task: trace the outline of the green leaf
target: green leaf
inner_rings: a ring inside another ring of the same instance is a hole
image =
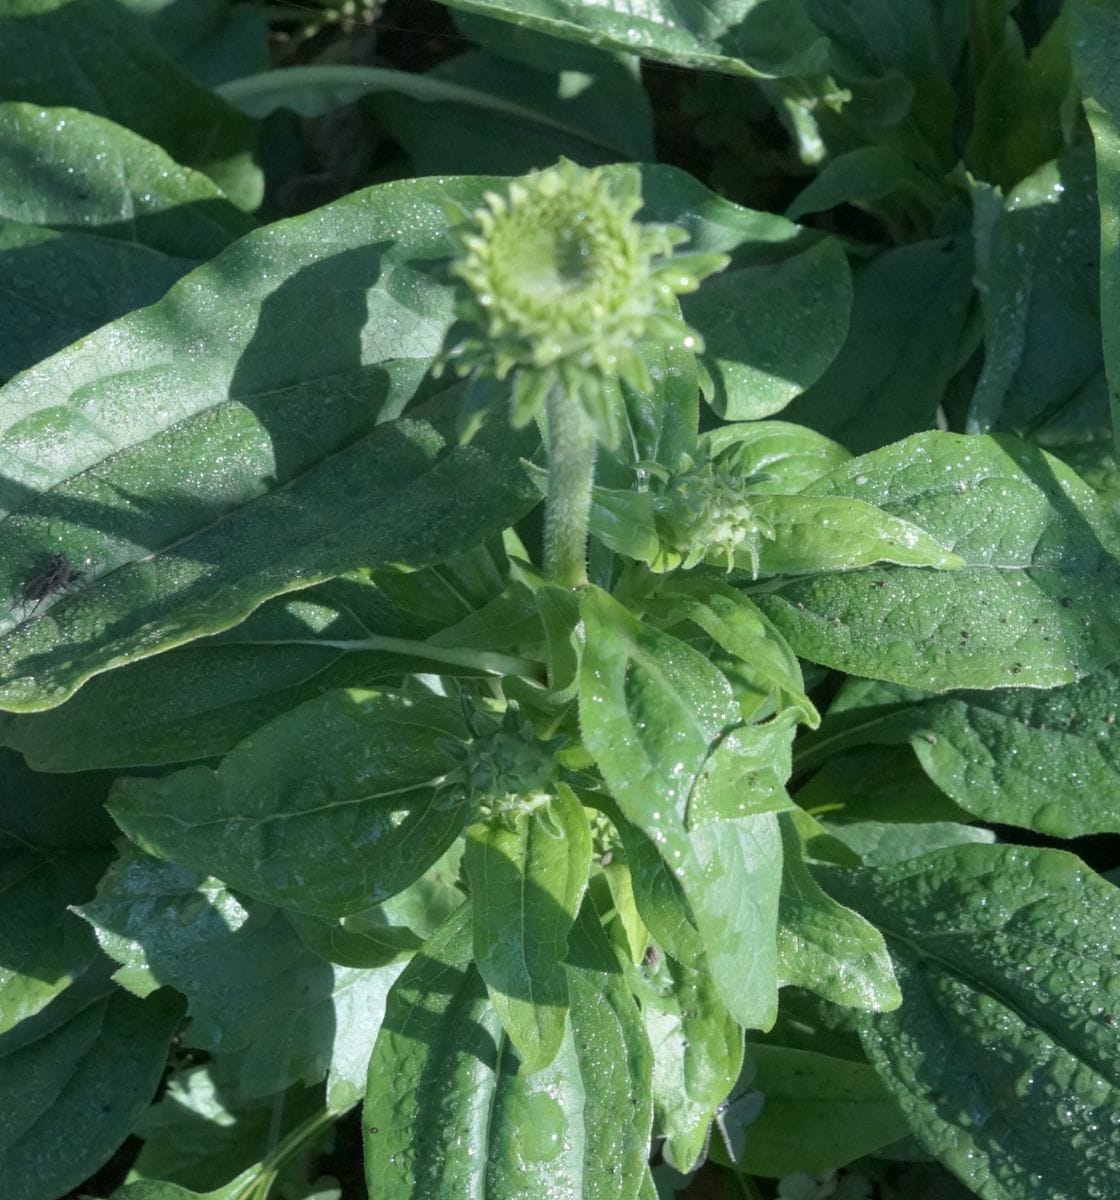
[[[458,706],[443,697],[349,690],[328,693],[263,726],[230,753],[216,770],[199,765],[159,779],[123,778],[114,787],[109,810],[127,834],[148,852],[218,878],[258,898],[313,915],[334,918],[368,908],[408,886],[444,853],[462,829],[467,814],[457,807],[436,804],[436,787],[455,762],[437,743],[443,738],[466,736]]]
[[[0,714],[0,740],[21,752],[35,768],[52,772],[178,763],[224,755],[266,722],[327,691],[354,685],[399,685],[412,673],[475,674],[533,667],[522,660],[461,650],[485,649],[537,628],[515,605],[504,606],[505,625],[498,625],[498,605],[471,613],[464,583],[454,572],[456,560],[410,574],[411,589],[355,575],[269,600],[232,629],[94,678],[66,703],[45,713]],[[434,598],[424,592],[436,579],[441,592],[455,595],[456,607],[444,619],[458,619],[465,604],[468,615],[445,631],[431,617]],[[406,601],[422,611],[407,612]]]
[[[908,746],[891,748],[875,746],[841,750],[828,757],[823,766],[797,790],[796,799],[801,808],[824,817],[836,815],[843,820],[868,820],[886,822],[949,822],[967,820],[968,814],[951,802],[923,771]]]
[[[477,545],[523,515],[537,498],[517,459],[533,445],[494,421],[467,447],[457,446],[454,395],[414,418],[395,419],[424,377],[451,318],[450,286],[429,265],[451,251],[441,201],[478,202],[484,181],[411,181],[358,194],[312,214],[250,234],[194,273],[158,304],[100,330],[5,388],[0,455],[6,481],[0,493],[0,591],[12,598],[0,647],[0,705],[32,711],[58,704],[93,674],[235,624],[271,596],[374,564],[428,565]],[[81,584],[30,611],[21,597],[47,558],[62,551],[82,574]],[[28,443],[63,447],[48,458],[26,452]],[[95,409],[99,433],[95,440],[82,433]]]
[[[808,74],[823,67],[825,47],[817,29],[808,19],[800,3],[785,4],[778,13],[764,5],[745,8],[735,0],[650,0],[639,12],[625,0],[450,0],[448,6],[462,11],[506,20],[539,32],[632,53],[678,65],[764,78],[786,74]]]
[[[422,939],[406,926],[390,924],[383,916],[381,924],[370,921],[355,929],[339,923],[288,911],[287,918],[305,946],[327,962],[349,967],[364,968],[380,967],[412,953],[422,944]],[[382,910],[377,906],[370,913],[381,914]]]
[[[796,197],[784,214],[792,220],[799,220],[806,215],[826,211],[842,204],[853,204],[887,213],[913,205],[929,216],[936,214],[948,199],[948,191],[941,180],[923,170],[896,149],[875,144],[855,149],[828,160],[817,175]],[[890,203],[882,206],[876,203],[890,197]]]
[[[648,946],[649,932],[639,912],[630,865],[621,846],[613,846],[609,853],[600,859],[601,876],[592,875],[589,884],[594,898],[599,901],[601,882],[607,885],[607,896],[600,907],[616,946],[635,963],[640,962]],[[621,941],[617,938],[618,932],[622,934]],[[617,920],[617,926],[609,923]]]
[[[733,732],[741,720],[728,682],[705,658],[685,643],[641,624],[603,591],[589,589],[582,604],[587,640],[581,671],[580,716],[585,745],[594,756],[623,815],[653,841],[692,909],[716,986],[731,1015],[744,1026],[767,1027],[776,1013],[776,969],[774,946],[781,865],[780,839],[773,809],[788,805],[783,789],[764,786],[752,793],[761,764],[752,755],[751,739]],[[749,960],[736,949],[746,943],[754,948]]]
[[[866,865],[874,867],[891,865],[948,847],[968,843],[993,843],[996,835],[991,830],[950,822],[909,823],[903,822],[854,821],[849,823],[829,823],[828,828],[830,833],[855,851]]]
[[[762,540],[759,549],[760,569],[763,574],[788,575],[854,570],[881,561],[905,566],[955,570],[964,562],[914,523],[895,518],[859,499],[801,494],[792,496],[761,495],[751,500],[754,515],[773,535]]]
[[[20,103],[0,103],[0,217],[21,223],[92,233],[145,246],[170,256],[199,261],[210,258],[253,227],[253,220],[232,205],[207,176],[179,165],[160,147],[102,117],[73,108],[52,108]]]
[[[134,309],[158,301],[170,287],[196,264],[191,260],[170,257],[145,247],[85,232],[62,232],[0,218],[0,265],[5,277],[5,290],[0,299],[0,317],[6,333],[0,352],[0,381],[30,367],[94,329]]]
[[[680,883],[645,832],[625,819],[611,801],[600,800],[622,841],[635,902],[642,921],[656,941],[679,962],[687,964],[694,970],[706,970],[706,959],[694,918],[681,889]]]
[[[713,459],[732,460],[741,476],[766,475],[751,486],[752,494],[795,494],[852,457],[849,451],[839,444],[807,427],[783,421],[772,420],[729,424],[707,432],[701,437],[701,453]]]
[[[649,1081],[650,1058],[635,1005],[621,979],[601,932],[580,921],[584,933],[572,939],[570,1030],[553,1065],[533,1074],[520,1073],[482,979],[472,962],[472,922],[469,902],[431,938],[392,990],[382,1031],[372,1055],[363,1119],[367,1181],[381,1198],[477,1200],[548,1193],[563,1200],[630,1200],[638,1194],[647,1153],[650,1122]]]
[[[426,617],[405,611],[367,578],[349,577],[267,601],[231,630],[129,665],[128,671],[111,671],[93,678],[65,704],[41,713],[0,715],[0,739],[22,752],[35,769],[54,772],[174,764],[222,756],[268,721],[325,692],[349,685],[400,684],[406,672],[457,673],[468,670],[460,656],[422,645],[437,626]]]
[[[291,1089],[284,1094],[248,1101],[238,1095],[235,1084],[225,1078],[219,1065],[211,1063],[171,1074],[162,1097],[144,1114],[136,1132],[144,1140],[139,1155],[130,1170],[130,1179],[173,1183],[200,1193],[222,1188],[268,1155],[275,1145],[303,1121],[322,1111],[322,1089]]]
[[[1075,1200],[1111,1194],[1120,1150],[1120,1099],[1115,1012],[1120,1002],[1120,978],[1114,953],[1120,920],[1120,892],[1064,852],[1003,845],[951,848],[881,870],[827,871],[825,884],[844,902],[857,906],[887,937],[903,991],[903,1004],[895,1013],[859,1016],[865,1049],[922,1145],[986,1200]]]
[[[580,71],[563,71],[554,63],[556,40],[546,39],[551,50],[533,63],[515,63],[487,50],[468,51],[439,64],[422,76],[410,75],[412,86],[383,90],[371,104],[379,120],[407,152],[415,175],[488,173],[517,174],[552,163],[562,155],[588,166],[624,160],[650,161],[654,158],[650,101],[629,61],[599,54]],[[415,84],[420,80],[446,93],[428,97],[436,103],[418,103]]]
[[[648,486],[649,465],[656,462],[670,471],[676,470],[684,456],[696,457],[699,416],[700,374],[695,353],[678,344],[649,342],[642,345],[641,353],[653,385],[649,392],[638,392],[626,385],[621,387],[621,398],[625,406],[625,431],[616,448],[608,450],[601,447],[596,463],[596,493],[602,492],[624,502],[625,496],[637,496],[634,487]],[[626,536],[625,528],[616,530],[616,536]]]
[[[706,971],[690,969],[667,957],[662,960],[654,954],[636,974],[643,1016],[654,1057],[652,1084],[656,1133],[666,1138],[664,1150],[667,1160],[683,1173],[694,1169],[706,1149],[712,1118],[738,1079],[743,1056],[743,1033],[723,1006]]]
[[[568,1007],[568,980],[563,961],[567,954],[568,938],[586,887],[591,858],[591,832],[582,806],[569,787],[561,783],[545,807],[510,814],[508,823],[500,816],[473,825],[467,830],[464,863],[471,888],[475,963],[488,988],[490,1000],[528,1073],[548,1066],[557,1055],[565,1035]]]
[[[244,1181],[236,1188],[232,1185],[204,1195],[172,1183],[161,1181],[140,1180],[123,1185],[112,1193],[110,1200],[238,1200]]]
[[[909,727],[911,744],[928,776],[965,810],[986,821],[1019,825],[1061,838],[1120,831],[1120,732],[1115,725],[1120,714],[1120,667],[1114,665],[1075,684],[1048,691],[1003,688],[992,692],[964,692],[925,701],[898,716]]]
[[[825,106],[816,95],[803,100],[829,149],[835,151],[866,143],[891,145],[934,174],[947,173],[957,162],[955,127],[961,125],[958,71],[968,32],[967,7],[926,2],[898,5],[889,0],[865,0],[839,6],[828,0],[803,0],[808,14],[830,41],[830,57],[836,65],[837,83],[851,94]]]
[[[727,420],[754,420],[779,411],[820,377],[839,351],[848,332],[848,318],[852,300],[851,279],[843,249],[834,240],[826,240],[776,264],[762,264],[727,270],[707,281],[701,290],[681,301],[685,319],[704,334],[707,363],[715,386],[712,408]]]
[[[783,638],[751,600],[729,587],[708,580],[694,581],[686,577],[669,579],[658,598],[662,603],[646,602],[647,611],[669,611],[674,617],[687,619],[709,636],[718,647],[727,652],[727,658],[720,657],[718,664],[733,686],[744,720],[755,720],[792,710],[797,719],[814,728],[819,723],[820,717],[804,692],[804,685],[798,660]]]
[[[245,1200],[253,1194],[253,1188],[261,1183],[262,1167],[256,1163],[227,1184],[207,1193],[199,1193],[170,1182],[153,1180],[139,1180],[125,1184],[112,1193],[110,1200]]]
[[[268,62],[268,14],[264,9],[249,8],[223,0],[198,0],[186,8],[159,0],[122,0],[144,23],[166,52],[201,82],[211,87],[262,69]]]
[[[101,806],[109,780],[92,777],[52,777],[33,774],[16,755],[0,751],[0,1013],[0,1034],[41,1010],[91,964],[97,952],[91,934],[67,908],[89,898],[112,853],[108,848],[114,832]]]
[[[1101,317],[1097,296],[1100,267],[1097,184],[1091,152],[1081,145],[1024,179],[1004,198],[997,190],[973,187],[974,225],[977,232],[977,274],[984,303],[985,331],[984,366],[968,408],[968,432],[1010,431],[1058,446],[1085,439],[1108,425],[1106,393],[1102,374]]]
[[[747,1048],[747,1059],[753,1069],[749,1086],[764,1097],[761,1113],[748,1126],[742,1155],[734,1164],[737,1170],[748,1175],[779,1177],[801,1172],[821,1176],[903,1138],[909,1130],[897,1104],[870,1065],[803,1050],[752,1042]],[[714,1157],[723,1159],[717,1142]]]
[[[203,170],[242,208],[252,209],[260,202],[263,186],[262,173],[251,163],[256,133],[253,123],[193,81],[169,60],[133,14],[113,0],[25,0],[0,16],[0,100],[20,100],[43,106],[68,105],[104,116],[163,146],[176,161]]]
[[[8,750],[0,750],[0,853],[12,850],[84,850],[111,845],[118,832],[103,806],[112,777],[93,773],[76,775],[44,775],[31,770],[19,756]]]
[[[1120,626],[1115,599],[1120,577],[1113,517],[1092,491],[1059,461],[1017,439],[926,433],[851,461],[811,486],[809,494],[856,496],[924,529],[964,559],[964,568],[950,572],[887,566],[784,583],[755,600],[801,656],[853,673],[930,690],[1009,685],[1052,687],[1095,671],[1116,659]]]
[[[183,1014],[182,1000],[166,989],[141,1001],[107,982],[104,971],[98,965],[54,999],[49,1006],[0,1037],[0,1176],[5,1182],[5,1200],[42,1200],[46,1196],[60,1196],[80,1184],[112,1155],[150,1103],[164,1068],[172,1036]]]
[[[1120,88],[1117,83],[1111,49],[1120,28],[1120,7],[1112,0],[1075,0],[1071,7],[1070,46],[1076,79],[1081,89],[1096,148],[1101,231],[1100,254],[1101,271],[1100,284],[1101,323],[1115,443],[1120,447],[1120,266],[1120,144]]]
[[[955,236],[886,249],[854,272],[852,309],[847,340],[821,378],[785,410],[784,417],[822,432],[855,452],[863,452],[934,425],[937,409],[944,399],[947,384],[971,348],[966,339],[966,325],[973,297],[974,254],[970,237]]]
[[[332,1111],[343,1112],[359,1099],[369,1052],[380,1022],[388,989],[403,967],[399,962],[370,971],[330,965],[308,949],[281,913],[265,906],[242,902],[216,880],[133,851],[111,868],[94,900],[77,910],[93,926],[103,950],[120,965],[113,978],[140,997],[168,984],[187,997],[191,1024],[185,1038],[190,1046],[234,1057],[242,1097],[259,1097],[279,1092],[298,1081],[311,1085],[328,1076],[327,1100]]]
[[[782,986],[795,985],[814,992],[834,1004],[874,1011],[888,1011],[900,1005],[901,997],[882,935],[861,916],[830,898],[816,882],[804,860],[800,838],[787,816],[780,817],[782,831],[783,871],[778,934],[779,980]]]
[[[69,910],[70,906],[90,898],[110,856],[106,850],[64,851],[40,851],[28,848],[6,848],[0,852],[0,1035],[41,1010],[91,964],[97,952],[95,941]]]
[[[1028,57],[1015,20],[1002,21],[1002,43],[989,60],[977,90],[975,112],[964,159],[972,173],[1008,191],[1043,163],[1058,156],[1063,147],[1065,127],[1069,124],[1068,108],[1073,88],[1066,17],[1070,9],[1063,8]]]

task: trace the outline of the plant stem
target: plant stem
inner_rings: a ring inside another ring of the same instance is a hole
[[[528,659],[501,653],[439,646],[429,642],[371,634],[359,639],[294,638],[272,641],[266,644],[296,644],[335,648],[349,652],[373,651],[377,650],[419,657],[456,666],[471,668],[491,675],[516,675],[530,679],[537,679],[541,673],[540,664]]]
[[[586,556],[596,449],[595,430],[578,399],[559,383],[549,391],[546,404],[549,473],[545,520],[545,572],[558,585],[571,588],[585,587],[588,581]]]

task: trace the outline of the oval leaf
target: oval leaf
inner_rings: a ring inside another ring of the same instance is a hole
[[[591,588],[582,602],[587,641],[581,668],[580,715],[585,745],[593,754],[624,816],[653,842],[691,906],[718,990],[731,1015],[744,1026],[767,1027],[777,1012],[775,940],[781,871],[781,844],[774,810],[789,803],[775,777],[786,778],[776,752],[770,765],[753,756],[753,738],[739,738],[740,713],[728,681],[700,653],[682,641],[642,624],[604,592]],[[751,779],[761,780],[758,798],[751,791]],[[739,952],[742,945],[753,947],[749,957]]]
[[[639,1194],[650,1132],[649,1056],[636,1007],[599,932],[590,929],[572,945],[570,1030],[553,1065],[533,1074],[523,1074],[472,960],[471,914],[469,901],[437,931],[394,986],[370,1066],[363,1122],[370,1193],[388,1200],[503,1200],[548,1193],[560,1200],[631,1200]]]
[[[500,816],[468,828],[464,861],[473,900],[474,957],[505,1030],[513,1042],[525,1070],[531,1072],[546,1066],[556,1057],[565,1034],[568,1006],[568,983],[565,965],[568,937],[586,887],[591,858],[591,831],[582,806],[571,790],[561,783],[546,807],[511,814],[508,823]]]
[[[99,1168],[126,1138],[151,1101],[166,1064],[171,1038],[183,1014],[183,1001],[168,989],[141,1000],[109,983],[100,964],[55,999],[47,1008],[0,1037],[0,1176],[4,1181],[5,1200],[35,1200],[66,1194]]]
[[[859,1016],[865,1048],[921,1143],[985,1200],[1077,1200],[1114,1193],[1120,1144],[1120,973],[1115,956],[1120,923],[1120,892],[1067,853],[1004,845],[972,845],[942,850],[892,867],[856,872],[829,870],[821,875],[830,891],[878,925],[887,937],[903,992],[903,1004],[895,1013]]]
[[[442,698],[351,690],[328,693],[271,722],[239,745],[216,770],[194,766],[160,779],[124,778],[113,787],[109,810],[127,834],[151,854],[221,878],[228,885],[275,904],[318,916],[338,917],[370,907],[407,887],[442,855],[462,829],[465,815],[460,808],[437,805],[434,788],[455,763],[436,743],[442,738],[466,735],[456,705]]]
[[[964,560],[965,566],[950,573],[889,566],[786,583],[755,600],[802,656],[852,673],[931,690],[1018,685],[1053,687],[1104,667],[1115,660],[1120,628],[1116,597],[1120,584],[1114,526],[1103,502],[1060,461],[1015,438],[926,433],[856,459],[810,486],[807,495],[858,497],[924,529]]]

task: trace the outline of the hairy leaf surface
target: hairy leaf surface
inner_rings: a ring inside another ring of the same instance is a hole
[[[313,915],[338,917],[370,907],[407,887],[444,853],[462,829],[467,814],[458,806],[436,804],[436,786],[455,761],[436,744],[442,738],[466,735],[457,706],[440,697],[349,690],[329,693],[264,726],[239,745],[216,770],[198,765],[160,779],[122,778],[114,788],[109,809],[122,828],[149,853],[217,877],[261,899]]]
[[[533,1074],[522,1073],[471,957],[473,937],[469,902],[435,933],[394,987],[370,1066],[363,1120],[368,1185],[386,1200],[440,1198],[451,1200],[497,1200],[546,1192],[563,1200],[629,1200],[639,1194],[650,1129],[649,1052],[635,1003],[617,973],[617,966],[596,922],[572,941],[570,1028],[552,1065]]]
[[[957,687],[1058,686],[1113,662],[1120,644],[1120,617],[1114,600],[1120,581],[1115,518],[1083,482],[1059,461],[1017,439],[926,433],[855,459],[809,487],[808,494],[857,496],[923,528],[966,561],[962,569],[942,572],[889,566],[783,584],[756,600],[801,655],[850,672],[934,691]]]
[[[884,930],[902,988],[903,1004],[895,1013],[859,1016],[865,1048],[921,1143],[986,1200],[1021,1200],[1041,1194],[1059,1200],[1108,1195],[1114,1184],[1120,1144],[1120,1080],[1116,1010],[1120,1003],[1116,947],[1120,929],[1120,892],[1065,852],[1004,845],[954,847],[879,870],[823,872],[827,888]]]

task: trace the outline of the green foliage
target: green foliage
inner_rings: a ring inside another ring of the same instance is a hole
[[[305,12],[211,0],[0,0],[0,1176],[4,1200],[363,1200],[347,1147],[361,1142],[367,1194],[380,1200],[649,1200],[706,1186],[726,1195],[1091,1200],[1120,1194],[1120,731],[1120,131],[1120,4],[671,0],[448,0],[419,18],[373,2]]]

